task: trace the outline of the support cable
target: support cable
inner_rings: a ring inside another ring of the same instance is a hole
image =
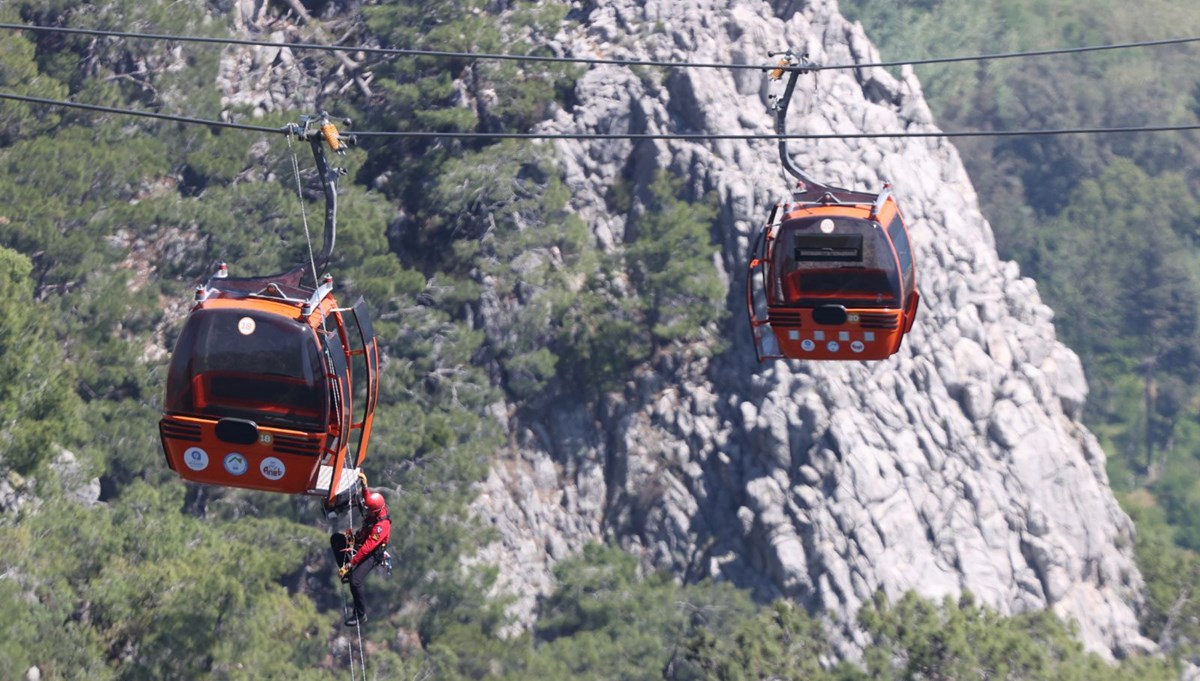
[[[297,189],[297,194],[304,231],[315,288],[319,285],[319,279],[307,216],[306,207],[303,194],[297,155],[293,143],[293,136],[288,133],[287,138],[289,152]]]
[[[1102,127],[969,131],[905,131],[887,132],[790,134],[752,133],[738,134],[714,133],[519,133],[460,131],[355,131],[355,137],[367,137],[466,139],[583,140],[682,140],[695,141],[718,140],[783,140],[923,138],[1009,137],[1084,134],[1114,134],[1200,130],[1200,123],[1192,124]],[[287,126],[276,128],[173,115],[141,110],[136,110],[33,97],[0,91],[0,100],[8,100],[170,121],[185,124],[236,129],[255,132],[285,134],[290,130]]]
[[[24,30],[133,39],[263,47],[287,47],[291,49],[371,54],[383,56],[423,57],[488,61],[508,61],[600,65],[680,68],[761,69],[761,65],[723,62],[701,62],[554,56],[547,55],[487,53],[477,52],[295,43],[173,34],[146,33],[84,28],[43,26],[28,24],[0,23],[0,30]],[[1200,42],[1200,35],[1097,45],[918,59],[813,66],[811,70],[836,70],[955,63],[1018,58],[1042,57],[1090,52],[1156,47]]]

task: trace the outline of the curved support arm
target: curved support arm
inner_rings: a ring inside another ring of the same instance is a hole
[[[321,252],[314,259],[314,277],[325,270],[331,257],[336,240],[337,204],[336,182],[342,171],[330,166],[325,150],[326,146],[338,153],[344,153],[345,147],[354,143],[353,136],[342,136],[326,114],[317,116],[302,116],[300,124],[290,124],[284,128],[285,132],[307,140],[310,144],[324,193],[325,207],[323,246]],[[349,119],[343,121],[348,125]]]
[[[815,65],[804,54],[798,59],[790,52],[772,53],[772,57],[782,53],[782,58],[778,66],[771,70],[769,76],[772,81],[780,82],[786,70],[787,78],[781,94],[769,94],[769,109],[775,113],[775,133],[780,136],[778,144],[781,162],[785,170],[804,184],[823,186],[806,175],[792,161],[787,151],[786,114],[799,76],[812,70]]]
[[[312,148],[317,170],[322,182],[325,199],[325,209],[323,246],[321,252],[315,259],[314,265],[317,272],[324,272],[331,256],[336,238],[337,197],[336,190],[337,170],[330,168],[324,149],[326,142],[321,134],[309,135],[309,141]]]

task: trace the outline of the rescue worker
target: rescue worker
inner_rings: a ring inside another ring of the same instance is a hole
[[[357,626],[367,620],[363,586],[367,574],[386,560],[385,551],[390,535],[390,520],[388,516],[386,502],[381,493],[368,491],[364,479],[362,502],[365,518],[362,526],[356,534],[347,529],[345,533],[334,534],[331,538],[332,547],[337,558],[339,569],[338,573],[343,583],[349,583],[354,609],[353,615],[345,621],[345,626]]]

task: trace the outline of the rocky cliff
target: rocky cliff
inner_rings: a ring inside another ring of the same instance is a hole
[[[659,168],[687,177],[695,196],[715,191],[723,208],[715,234],[729,288],[728,349],[712,356],[665,357],[601,405],[560,403],[534,420],[509,420],[512,449],[500,455],[473,508],[501,537],[477,558],[500,566],[499,589],[516,596],[513,613],[531,622],[539,595],[553,589],[551,567],[590,541],[614,538],[653,567],[670,569],[683,580],[724,579],[754,589],[762,598],[787,597],[844,624],[879,589],[894,597],[910,589],[932,598],[969,591],[1004,614],[1048,607],[1076,623],[1087,647],[1107,655],[1152,648],[1135,623],[1141,580],[1132,557],[1132,526],[1108,490],[1103,451],[1079,420],[1088,389],[1077,357],[1056,340],[1051,313],[1014,263],[1002,263],[955,148],[946,140],[881,138],[802,140],[791,144],[795,161],[821,181],[871,192],[892,181],[915,244],[923,302],[915,327],[898,355],[879,363],[756,362],[744,314],[744,277],[749,243],[773,203],[790,192],[772,141],[556,141],[575,209],[605,250],[621,249],[625,224],[607,210],[604,197],[618,179],[643,189]],[[843,19],[834,0],[611,0],[576,4],[577,26],[560,32],[549,49],[567,56],[762,64],[770,51],[789,47],[823,64],[875,63],[880,58],[860,27]],[[575,106],[542,125],[544,132],[772,134],[764,75],[757,70],[592,67],[577,81]],[[937,131],[916,78],[905,70],[898,79],[878,67],[822,71],[801,78],[788,124],[792,133]],[[287,48],[232,50],[224,61],[221,85],[226,103],[269,111],[312,98],[311,86],[290,81],[268,65],[292,58]],[[266,3],[244,0],[235,4],[239,25],[254,23]],[[845,654],[863,642],[852,625],[842,625]]]
[[[1132,526],[1108,490],[1103,451],[1079,421],[1087,390],[1079,359],[1056,340],[1051,313],[1015,264],[1001,261],[954,146],[943,139],[800,140],[791,144],[796,163],[824,181],[871,192],[892,181],[915,241],[923,308],[900,354],[880,363],[811,363],[779,361],[757,365],[742,307],[748,243],[772,204],[789,192],[771,141],[561,141],[557,145],[574,204],[603,248],[619,248],[625,224],[605,210],[604,195],[628,167],[642,184],[660,167],[685,175],[696,194],[716,191],[723,209],[716,234],[729,284],[729,348],[715,357],[664,360],[652,371],[631,377],[625,392],[599,407],[560,405],[532,421],[510,422],[515,447],[493,469],[474,508],[502,537],[481,555],[501,567],[500,588],[519,596],[513,611],[530,618],[538,594],[551,588],[551,565],[589,541],[613,537],[652,566],[671,569],[685,581],[713,577],[748,586],[764,597],[785,596],[843,623],[878,589],[894,596],[911,589],[931,598],[968,590],[1005,614],[1047,607],[1076,622],[1088,648],[1116,654],[1149,647],[1134,621],[1141,582],[1132,557]],[[694,0],[687,2],[613,0],[579,9],[580,25],[557,36],[554,50],[573,56],[763,64],[768,51],[791,47],[826,65],[879,61],[862,28],[843,19],[834,1]],[[578,105],[543,125],[546,132],[693,132],[771,134],[764,76],[759,71],[716,69],[640,69],[597,65],[577,82]],[[867,68],[823,71],[801,78],[788,127],[796,133],[936,131],[915,76]],[[843,627],[848,652],[861,642],[852,626]]]

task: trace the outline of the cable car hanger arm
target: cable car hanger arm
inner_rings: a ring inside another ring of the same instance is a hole
[[[309,142],[312,149],[317,171],[321,179],[325,200],[325,210],[323,244],[322,250],[314,263],[315,274],[324,271],[330,259],[336,239],[337,200],[336,191],[336,182],[339,176],[344,173],[343,169],[333,168],[329,165],[325,150],[326,145],[338,154],[344,154],[346,147],[355,143],[355,137],[348,135],[342,136],[327,114],[323,112],[316,116],[301,116],[299,124],[293,123],[284,127],[284,132]],[[344,119],[343,124],[350,125],[350,119]]]
[[[768,109],[775,114],[775,134],[783,136],[779,140],[778,145],[781,162],[785,170],[805,185],[825,186],[810,178],[793,163],[787,151],[786,114],[799,76],[815,70],[819,67],[808,58],[807,54],[802,54],[799,58],[790,50],[769,53],[771,57],[781,57],[778,63],[769,70],[768,76],[771,81],[779,82],[787,72],[787,79],[781,94],[768,93]]]

